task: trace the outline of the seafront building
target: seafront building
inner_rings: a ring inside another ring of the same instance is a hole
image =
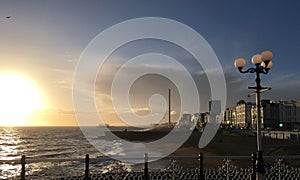
[[[282,101],[262,100],[261,103],[262,128],[266,129],[283,130],[287,130],[296,129],[300,128],[300,100]],[[257,120],[257,111],[255,103],[247,102],[242,100],[237,103],[235,107],[228,108],[224,111],[223,116],[222,123],[227,126],[234,127],[242,129],[255,129]]]
[[[209,113],[207,112],[203,112],[205,113],[199,113],[198,118],[197,125],[200,127],[204,127],[205,126],[209,119]]]
[[[291,129],[299,128],[300,126],[300,100],[294,101],[296,100],[292,100],[290,101],[280,101],[279,104],[279,121],[282,125],[282,126],[286,128]]]
[[[261,127],[266,130],[293,130],[300,129],[300,100],[280,101],[265,100],[261,100],[261,116],[262,122]],[[227,108],[224,112],[219,113],[221,118],[216,118],[217,121],[221,120],[223,125],[228,127],[242,129],[256,129],[257,125],[257,111],[256,104],[251,102],[247,102],[243,100],[237,102],[236,106]],[[188,122],[192,120],[197,122],[197,127],[203,127],[210,122],[210,113],[214,111],[220,111],[212,107],[213,103],[220,104],[220,102],[209,101],[209,112],[197,113],[190,115],[185,114],[182,118],[182,122]]]
[[[219,100],[211,100],[210,102],[209,100],[208,106],[209,112],[195,113],[192,117],[193,120],[197,122],[196,123],[197,127],[201,127],[199,128],[206,127],[204,126],[208,123],[217,124],[221,123],[223,118],[222,119],[224,111],[223,113],[221,110],[221,101]]]
[[[230,127],[235,126],[238,125],[234,123],[236,123],[236,108],[234,107],[229,107],[231,108],[227,108],[224,112],[223,115],[224,113],[223,120],[223,124],[226,124],[232,126]]]
[[[179,122],[179,126],[191,126],[189,125],[193,124],[192,119],[192,115],[190,114],[186,114],[188,113],[184,114],[183,115],[180,120]]]
[[[235,108],[236,110],[235,126],[239,127],[240,128],[248,128],[252,127],[251,117],[252,117],[251,109],[254,104],[250,102],[245,102],[244,100],[240,100],[237,104]]]
[[[261,109],[262,123],[264,128],[267,129],[267,128],[272,129],[276,129],[278,128],[280,123],[279,112],[279,103],[274,101],[268,100],[262,100],[261,103]],[[254,118],[251,119],[253,120],[252,122],[256,125],[257,120]],[[253,111],[257,111],[256,108],[256,106],[254,106]],[[255,117],[254,115],[253,117]],[[254,127],[256,127],[255,125]]]

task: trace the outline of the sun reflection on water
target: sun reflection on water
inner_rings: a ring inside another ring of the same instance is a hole
[[[0,159],[3,160],[14,160],[20,158],[20,153],[22,153],[18,150],[20,142],[21,142],[20,138],[17,133],[15,128],[0,128]],[[18,175],[20,171],[20,166],[17,164],[12,164],[1,164],[0,166],[1,176],[0,174],[0,179],[5,179],[10,177],[14,177]]]
[[[13,128],[5,128],[1,129],[0,143],[1,147],[0,152],[1,159],[7,160],[11,160],[16,159],[19,155],[20,151],[19,153],[18,148],[20,143],[20,139],[16,132],[17,131]]]

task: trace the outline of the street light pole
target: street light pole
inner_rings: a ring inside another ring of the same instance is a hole
[[[260,79],[260,75],[257,71],[256,74],[256,91],[255,89],[256,97],[257,113],[257,143],[258,141],[257,146],[258,151],[261,151],[262,150],[261,139],[260,133],[261,131],[261,109],[260,111],[261,107],[260,92],[261,88],[260,81],[261,81]]]
[[[256,87],[255,91],[256,95],[257,116],[257,155],[256,172],[259,174],[264,174],[266,173],[264,165],[263,154],[262,145],[261,128],[261,105],[260,94],[262,89],[263,89],[260,84],[260,80],[261,81],[259,72],[257,70],[256,75]]]
[[[265,167],[263,157],[262,143],[261,130],[261,104],[260,95],[264,90],[268,90],[271,88],[266,87],[262,87],[260,83],[261,81],[260,76],[261,72],[263,74],[267,74],[272,66],[272,61],[273,55],[271,51],[265,51],[261,54],[257,54],[252,57],[252,62],[255,66],[248,69],[244,71],[243,68],[246,64],[246,62],[243,58],[239,58],[235,60],[234,64],[236,68],[238,68],[239,72],[244,73],[255,73],[256,77],[255,81],[256,83],[256,87],[249,87],[249,89],[254,89],[254,93],[256,94],[256,98],[257,118],[257,151],[256,172],[257,176],[256,176],[258,180],[265,179],[265,172],[266,174]]]

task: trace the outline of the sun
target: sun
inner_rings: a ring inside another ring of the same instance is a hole
[[[33,84],[29,80],[24,77],[20,75],[14,74],[0,74],[0,126],[26,126],[27,119],[31,113],[41,108],[42,106],[40,95],[38,91]]]

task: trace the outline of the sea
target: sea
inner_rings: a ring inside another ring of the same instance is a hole
[[[50,176],[58,173],[66,175],[66,174],[75,175],[76,171],[82,174],[85,166],[83,162],[70,161],[66,162],[48,162],[47,159],[57,159],[79,158],[84,159],[87,153],[93,159],[104,155],[92,145],[86,139],[79,127],[0,127],[0,160],[19,160],[23,154],[26,156],[26,160],[35,159],[45,159],[45,161],[34,163],[26,164],[26,174],[29,175],[42,176],[46,175]],[[20,176],[21,166],[19,163],[2,163],[0,166],[0,179],[14,178]],[[90,169],[97,168],[98,170],[102,168],[107,170],[116,166],[130,170],[133,166],[129,164],[117,162],[112,160],[98,162],[94,161],[90,162]],[[107,153],[111,155],[117,155],[122,153],[122,144],[117,140],[101,140],[101,148]]]

